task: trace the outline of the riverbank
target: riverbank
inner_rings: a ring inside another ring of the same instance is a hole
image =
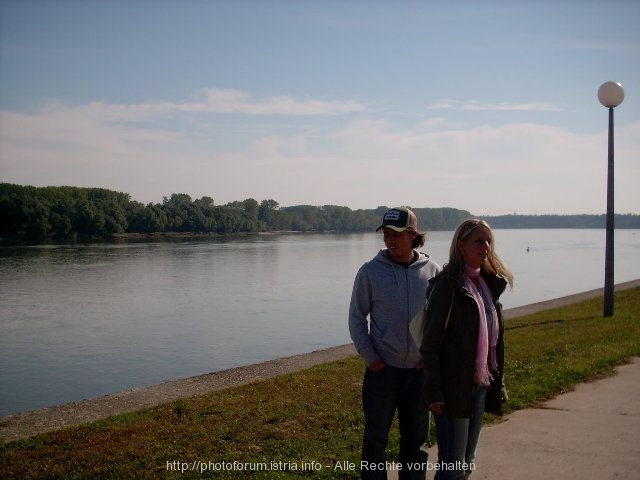
[[[0,438],[6,441],[13,441],[27,438],[39,434],[70,426],[78,425],[115,415],[130,412],[163,404],[180,398],[189,397],[269,379],[277,376],[302,370],[316,365],[346,358],[355,354],[355,349],[349,344],[331,348],[250,365],[129,390],[89,399],[12,415],[0,417]]]
[[[266,379],[176,400],[8,443],[0,440],[0,478],[12,479],[131,478],[149,479],[164,478],[198,479],[203,478],[244,479],[248,476],[273,479],[314,478],[331,480],[359,478],[360,456],[363,428],[361,398],[363,362],[356,354],[344,358]],[[505,406],[506,424],[523,412],[539,409],[544,416],[546,402],[587,382],[610,377],[619,366],[640,355],[640,324],[636,321],[640,307],[640,287],[623,289],[619,287],[615,297],[615,311],[612,317],[602,318],[603,300],[601,296],[558,307],[507,320],[508,356],[505,369],[508,373],[509,402]],[[588,439],[582,438],[579,429],[557,428],[563,453],[570,453],[565,464],[555,464],[556,474],[545,477],[576,479],[570,462],[581,461],[582,445],[589,451],[616,434],[625,417],[612,415],[605,401],[604,410],[588,414],[600,422]],[[509,442],[499,435],[497,451],[482,455],[482,461],[503,462],[502,452],[514,460],[511,474],[492,476],[495,463],[477,463],[479,468],[492,478],[516,478],[529,467],[520,467],[518,457],[533,462],[533,471],[551,468],[548,457],[558,458],[558,451],[547,452],[546,432],[521,441],[523,445],[536,440],[540,450],[533,458],[512,447],[520,434],[536,426],[520,425]],[[399,435],[395,426],[390,432],[388,462],[398,462]],[[594,455],[595,461],[605,461],[613,473],[627,471],[618,469],[616,456],[600,445],[603,456]],[[610,393],[626,398],[633,390],[623,387]],[[571,416],[581,422],[580,411],[561,412],[557,415]],[[487,416],[487,431],[495,425],[497,419]]]
[[[251,365],[139,388],[90,399],[8,416],[0,417],[0,439],[7,442],[23,439],[62,428],[86,423],[119,414],[156,406],[181,398],[190,397],[228,388],[265,380],[289,373],[300,371],[312,366],[347,358],[356,354],[352,344],[348,344],[305,354],[292,356]],[[506,310],[507,321],[546,310],[565,306],[602,296],[602,288],[586,292]],[[624,290],[640,286],[640,279],[616,285],[616,291]]]

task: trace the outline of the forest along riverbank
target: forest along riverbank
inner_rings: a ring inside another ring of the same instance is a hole
[[[351,343],[305,354],[278,359],[251,365],[130,390],[95,398],[8,416],[0,417],[0,437],[5,441],[15,441],[58,429],[101,419],[114,415],[151,407],[172,401],[178,398],[204,394],[208,392],[268,379],[277,376],[301,370],[320,364],[342,359],[357,354]],[[544,310],[565,306],[603,295],[602,288],[506,310],[505,315],[507,319],[528,315]],[[616,285],[616,291],[640,287],[640,279]]]

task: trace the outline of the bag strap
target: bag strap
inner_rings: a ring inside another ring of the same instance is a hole
[[[454,299],[455,291],[452,286],[451,288],[452,292],[451,300],[447,316],[445,323],[444,330],[445,332],[447,328],[449,323]]]
[[[447,327],[449,323],[454,300],[455,290],[452,285],[451,287],[450,285],[451,293],[451,299],[443,332],[446,331]],[[433,291],[433,285],[429,283],[429,286],[427,290],[427,305],[428,303],[431,295]]]

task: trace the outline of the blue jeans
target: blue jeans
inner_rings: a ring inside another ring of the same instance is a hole
[[[433,480],[459,480],[466,479],[475,469],[475,453],[482,427],[486,395],[486,388],[475,383],[472,392],[472,410],[470,418],[460,418],[449,415],[434,415],[438,448],[438,461],[439,467]]]
[[[400,443],[398,463],[403,466],[398,472],[398,479],[425,479],[427,456],[420,448],[427,439],[429,432],[429,413],[422,403],[421,399],[424,376],[422,369],[404,369],[388,366],[376,372],[366,369],[364,377],[362,392],[365,424],[362,453],[362,478],[386,480],[387,474],[384,468],[380,469],[364,468],[368,465],[384,466],[386,462],[386,449],[390,429],[397,408],[398,414]]]

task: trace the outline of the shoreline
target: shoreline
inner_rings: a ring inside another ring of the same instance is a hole
[[[6,442],[16,441],[69,426],[74,426],[102,419],[111,416],[157,406],[181,398],[201,395],[214,391],[261,381],[285,374],[299,371],[320,364],[343,359],[357,354],[352,344],[346,344],[316,351],[201,375],[123,391],[88,399],[0,417],[0,439]],[[540,311],[568,305],[603,295],[603,287],[585,292],[505,310],[505,317],[509,319],[536,313]],[[615,285],[615,291],[624,290],[640,286],[640,279]]]

